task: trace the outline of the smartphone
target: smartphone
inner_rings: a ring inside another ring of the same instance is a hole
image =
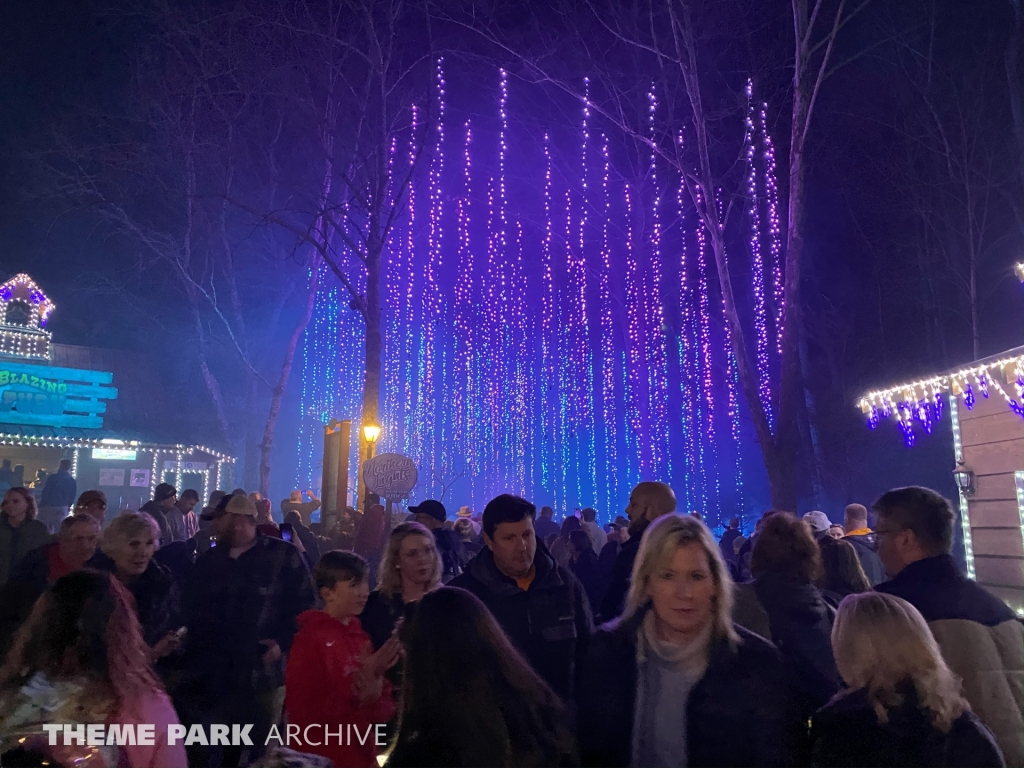
[[[183,639],[187,632],[187,627],[185,626],[180,627],[175,633],[179,640]]]
[[[577,519],[581,517],[581,508],[575,508],[574,511],[574,515]]]
[[[282,523],[279,527],[282,539],[288,542],[293,542],[294,530],[292,525],[287,523]]]

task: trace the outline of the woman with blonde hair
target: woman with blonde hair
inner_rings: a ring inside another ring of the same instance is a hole
[[[108,527],[103,531],[100,546],[102,552],[97,567],[113,574],[125,586],[135,599],[136,611],[145,641],[152,649],[154,661],[160,659],[176,650],[181,642],[177,632],[182,626],[180,614],[178,589],[169,570],[152,557],[159,545],[161,532],[158,522],[148,513],[125,511],[113,519]]]
[[[699,519],[673,513],[658,518],[645,530],[635,562],[624,615],[601,628],[591,639],[577,698],[581,759],[584,766],[772,766],[793,764],[801,744],[802,725],[788,691],[783,665],[777,650],[768,641],[732,623],[733,584],[720,551],[709,530]]]
[[[952,766],[968,768],[1000,768],[1006,764],[992,735],[971,711],[960,691],[960,681],[949,669],[922,615],[910,603],[888,594],[870,592],[848,596],[842,601],[832,632],[832,644],[838,669],[849,689],[840,693],[814,716],[811,734],[814,766]]]
[[[379,649],[391,636],[399,620],[409,618],[412,611],[423,596],[440,585],[443,567],[435,538],[427,528],[419,523],[410,521],[399,524],[392,531],[386,544],[380,565],[377,588],[370,594],[360,620],[375,649]]]

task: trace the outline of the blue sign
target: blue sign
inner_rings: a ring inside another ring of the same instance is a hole
[[[106,401],[116,399],[117,389],[108,385],[112,383],[113,373],[87,370],[4,362],[0,361],[0,424],[98,429],[102,428],[103,420],[102,415],[106,410]]]

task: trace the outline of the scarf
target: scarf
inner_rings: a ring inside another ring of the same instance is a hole
[[[631,755],[631,766],[686,766],[687,754],[686,712],[688,698],[693,687],[703,676],[707,668],[713,623],[709,622],[693,639],[681,645],[665,642],[658,637],[655,625],[655,615],[652,609],[645,617],[638,633],[637,654],[637,687]]]

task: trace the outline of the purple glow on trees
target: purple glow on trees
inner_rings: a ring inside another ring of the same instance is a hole
[[[474,108],[472,124],[448,89],[440,60],[431,83],[438,116],[422,126],[423,109],[413,108],[409,125],[397,134],[390,161],[396,178],[417,163],[398,224],[389,240],[382,323],[386,330],[381,445],[411,456],[422,472],[415,500],[439,495],[442,475],[467,470],[444,503],[480,505],[499,492],[526,493],[539,504],[553,504],[561,515],[576,506],[595,506],[604,521],[621,510],[638,479],[666,480],[674,486],[682,504],[713,517],[734,487],[726,478],[734,474],[740,491],[743,426],[728,328],[716,307],[715,274],[685,180],[661,167],[656,145],[640,158],[640,179],[634,173],[635,149],[618,144],[587,96],[580,120],[532,135],[509,115],[509,75],[500,71],[489,115]],[[360,391],[362,326],[349,321],[354,315],[325,287],[304,341],[300,486],[316,481],[317,420],[358,417],[358,404],[348,395]],[[671,141],[657,134],[661,107],[651,90],[643,129],[652,142]],[[444,146],[453,114],[465,129],[460,148]],[[759,216],[764,222],[770,197],[765,194]],[[675,204],[663,199],[666,188],[675,192]],[[757,227],[748,209],[745,226]]]
[[[775,152],[771,137],[767,129],[767,103],[762,103],[760,114],[760,126],[762,137],[765,183],[768,209],[769,234],[771,243],[772,279],[775,314],[775,330],[777,350],[780,357],[782,353],[783,326],[785,313],[782,258],[781,253],[781,234],[778,211],[778,191],[776,173]]]
[[[747,104],[744,141],[747,164],[747,178],[746,185],[747,207],[750,224],[749,246],[751,257],[751,275],[754,299],[754,320],[756,339],[756,360],[758,372],[759,394],[770,428],[774,430],[773,408],[770,384],[769,349],[764,264],[761,252],[761,238],[759,208],[760,203],[757,180],[758,175],[755,163],[755,138],[754,109],[752,100],[753,88],[752,80],[748,79],[746,88]]]

